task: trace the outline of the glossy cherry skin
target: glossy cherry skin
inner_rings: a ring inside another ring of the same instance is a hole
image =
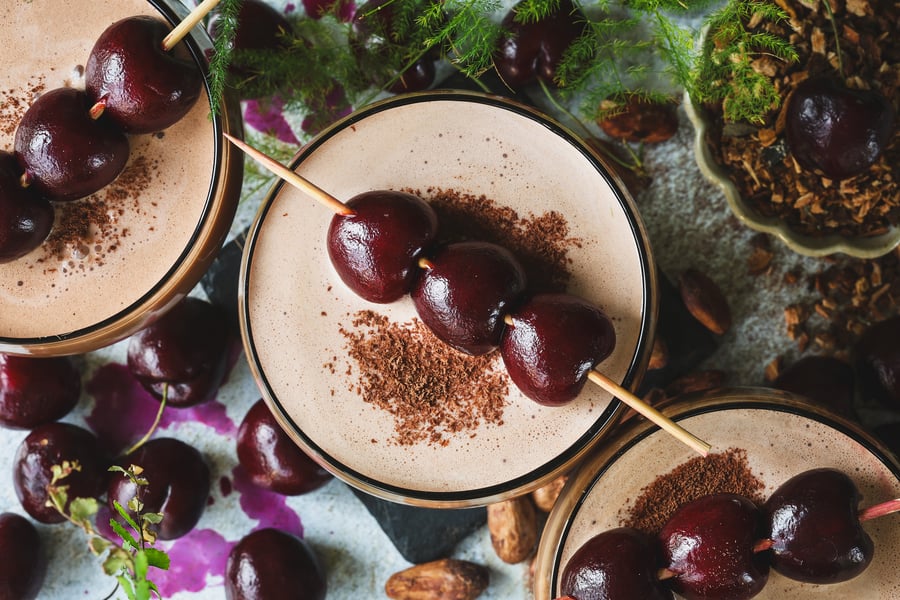
[[[622,527],[603,532],[591,538],[578,549],[567,562],[561,578],[560,589],[562,595],[582,600],[671,600],[675,597],[660,581],[658,575],[660,557],[653,538],[635,529]]]
[[[849,363],[834,357],[824,356],[804,356],[787,366],[773,383],[773,387],[803,396],[820,406],[849,419],[856,420],[857,418],[854,406],[855,388],[855,377],[853,369]]]
[[[615,330],[610,320],[603,311],[585,300],[569,294],[549,293],[536,295],[510,314],[513,323],[507,326],[501,339],[500,349],[504,364],[511,379],[526,396],[543,405],[558,406],[572,401],[585,385],[589,371],[612,353],[616,342]]]
[[[16,130],[14,148],[20,166],[31,180],[31,186],[51,200],[66,201],[78,199],[95,193],[113,181],[126,165],[129,154],[129,144],[124,132],[102,115],[96,119],[91,116],[92,101],[86,93],[72,88],[57,88],[41,95],[24,114]]]
[[[854,365],[856,370],[862,401],[875,401],[894,410],[900,410],[900,343],[900,315],[870,325],[853,347]]]
[[[307,493],[320,487],[332,479],[331,475],[300,449],[281,428],[264,402],[261,398],[250,409],[244,418],[239,428],[237,440],[237,453],[240,464],[246,470],[254,484],[269,490],[285,495],[297,495]]]
[[[517,89],[540,80],[549,85],[556,85],[556,69],[566,50],[583,33],[585,17],[569,0],[561,0],[557,12],[537,22],[519,23],[515,22],[515,7],[505,16],[501,25],[511,33],[501,40],[493,61],[497,71],[505,84],[511,88]]]
[[[41,245],[51,231],[54,220],[54,211],[49,201],[30,186],[22,187],[20,180],[22,170],[13,154],[0,150],[0,262],[8,262],[22,257]]]
[[[358,194],[345,203],[355,212],[350,215],[335,215],[332,219],[327,234],[327,251],[332,264],[342,281],[359,296],[370,302],[387,303],[397,300],[408,292],[418,271],[416,261],[433,242],[437,232],[437,216],[429,204],[415,195],[399,191],[377,190]]]
[[[46,505],[48,497],[47,489],[52,479],[52,465],[62,465],[63,461],[78,461],[82,469],[66,477],[61,484],[69,486],[68,493],[69,500],[76,498],[100,498],[106,489],[108,459],[102,451],[96,437],[90,431],[68,423],[54,422],[36,427],[23,441],[18,448],[13,462],[13,483],[18,498],[24,509],[35,519],[44,523],[59,523],[65,519],[55,508]]]
[[[747,600],[760,592],[768,579],[769,568],[766,553],[754,552],[754,544],[761,538],[762,524],[761,512],[749,499],[735,494],[718,494],[701,497],[680,507],[658,533],[663,549],[664,565],[676,575],[667,580],[674,591],[688,600],[714,599]]]
[[[80,397],[81,385],[80,374],[71,358],[67,357],[37,358],[0,354],[0,425],[11,428],[29,429],[60,419],[71,411],[76,405]]]
[[[0,518],[0,555],[3,559],[0,563],[0,600],[32,600],[37,597],[43,584],[47,566],[47,558],[38,531],[29,520],[15,513],[1,513]]]
[[[177,46],[169,51],[163,50],[162,41],[172,28],[167,23],[149,16],[133,16],[118,21],[109,26],[96,41],[85,66],[85,89],[93,101],[105,103],[105,115],[124,131],[135,134],[156,132],[167,128],[183,118],[200,96],[204,76],[190,57],[186,48]]]
[[[865,570],[871,561],[875,549],[872,540],[862,527],[857,515],[860,495],[856,486],[847,475],[835,469],[819,468],[798,474],[781,485],[769,498],[763,507],[769,527],[768,537],[772,540],[772,568],[789,578],[816,584],[837,583],[855,577]]]
[[[786,138],[792,154],[800,165],[809,170],[818,170],[831,179],[849,178],[865,171],[877,161],[893,135],[895,112],[889,100],[875,91],[850,89],[831,77],[816,77],[801,82],[790,97],[786,115]]]
[[[326,596],[326,580],[325,575],[313,551],[305,541],[287,533],[273,528],[264,528],[248,534],[235,545],[228,557],[225,575],[225,595],[227,600],[323,600]]]
[[[493,351],[499,344],[504,325],[503,317],[525,291],[526,277],[523,267],[509,250],[493,243],[469,241],[449,244],[438,249],[429,257],[431,267],[423,268],[410,293],[418,315],[437,337],[455,349],[470,355],[481,355]]]
[[[164,515],[162,521],[153,527],[160,539],[167,540],[179,538],[192,530],[199,520],[207,504],[210,487],[210,471],[201,453],[192,446],[173,438],[156,438],[148,441],[134,451],[115,462],[125,470],[131,465],[137,465],[143,469],[141,476],[147,479],[148,485],[136,486],[126,475],[119,473],[111,474],[107,491],[107,503],[116,515],[114,500],[126,508],[131,499],[136,496],[144,503],[143,512],[160,512]]]
[[[187,296],[156,321],[130,338],[127,353],[127,363],[130,371],[146,389],[158,399],[162,399],[164,387],[168,386],[166,404],[179,408],[192,406],[211,400],[223,382],[227,373],[230,336],[227,318],[220,308],[199,298]]]

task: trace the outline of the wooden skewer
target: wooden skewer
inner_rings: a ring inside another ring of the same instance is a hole
[[[664,430],[705,457],[711,448],[709,444],[695,436],[627,390],[595,370],[591,370],[588,375],[589,379],[659,426]],[[242,141],[226,133],[222,133],[228,140],[275,174],[307,193],[338,214],[353,214],[352,210],[336,198],[265,154]],[[430,268],[429,260],[422,258],[419,262],[420,268]],[[511,319],[508,314],[505,320],[510,325]]]
[[[601,373],[592,369],[588,374],[588,379],[621,400],[631,408],[647,418],[662,429],[703,456],[707,456],[711,448],[711,445],[695,436],[623,387],[619,385]]]
[[[221,0],[204,0],[194,8],[163,40],[162,44],[164,51],[169,51],[188,34],[191,29],[196,26]]]
[[[354,211],[338,199],[280,163],[244,142],[226,133],[222,133],[228,140],[266,168],[286,181],[312,197],[335,213],[343,215],[352,215]]]

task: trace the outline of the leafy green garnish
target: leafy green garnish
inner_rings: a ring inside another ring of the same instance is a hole
[[[150,526],[160,523],[163,517],[161,513],[143,512],[144,507],[137,495],[129,501],[127,509],[115,501],[114,506],[124,525],[114,518],[110,519],[110,526],[120,539],[121,545],[101,536],[94,527],[93,520],[99,509],[98,501],[93,498],[73,498],[70,503],[68,496],[69,486],[63,483],[69,475],[82,469],[78,461],[64,461],[59,465],[52,465],[51,470],[52,475],[48,490],[48,503],[70,522],[83,530],[88,537],[88,548],[93,555],[103,557],[102,568],[107,575],[117,578],[117,588],[121,588],[129,600],[149,600],[162,597],[157,587],[149,578],[151,567],[168,571],[170,559],[164,551],[153,547],[157,536]],[[147,479],[141,476],[142,468],[132,464],[127,470],[115,465],[108,471],[120,473],[128,478],[137,487],[149,485]],[[108,597],[116,593],[115,589]]]

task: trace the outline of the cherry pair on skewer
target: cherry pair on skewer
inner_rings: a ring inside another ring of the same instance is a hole
[[[410,292],[419,315],[439,338],[467,354],[485,353],[499,346],[510,376],[523,393],[541,404],[561,405],[573,399],[589,379],[704,456],[711,447],[593,368],[614,350],[615,333],[607,315],[583,299],[566,294],[539,294],[528,297],[518,263],[504,247],[478,242],[464,242],[439,248],[428,258],[437,230],[437,219],[429,205],[414,195],[391,191],[365,192],[344,203],[291,170],[243,142],[226,134],[230,141],[281,178],[315,198],[335,213],[329,228],[328,245],[332,263],[343,281],[360,296],[373,302],[391,302]],[[498,274],[501,284],[459,284],[460,280],[494,279]],[[452,296],[460,292],[466,298]]]

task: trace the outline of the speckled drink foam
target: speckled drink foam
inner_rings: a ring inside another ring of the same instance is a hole
[[[750,469],[765,485],[763,493],[766,497],[789,478],[811,468],[830,467],[843,471],[853,479],[862,494],[861,509],[900,496],[900,482],[887,466],[865,446],[846,433],[807,416],[763,408],[733,408],[726,410],[702,414],[679,420],[679,424],[712,444],[715,452],[734,447],[746,449]],[[577,509],[561,544],[560,574],[573,553],[593,535],[621,525],[629,508],[645,486],[695,455],[665,433],[658,431],[640,441],[606,468]],[[763,600],[787,598],[806,600],[826,597],[830,600],[860,599],[887,600],[900,597],[900,572],[896,569],[900,555],[900,515],[896,514],[865,522],[863,526],[873,539],[875,548],[873,563],[860,576],[844,583],[824,586],[792,581],[772,571],[765,587],[756,598]]]
[[[274,401],[306,438],[307,445],[328,456],[331,463],[375,482],[418,493],[444,494],[502,486],[516,478],[527,478],[574,444],[600,418],[611,398],[590,383],[574,403],[560,408],[541,407],[523,396],[512,384],[501,426],[489,425],[455,435],[445,447],[423,443],[403,447],[391,442],[394,424],[391,415],[364,402],[354,388],[356,368],[347,357],[341,327],[349,327],[356,311],[372,309],[398,323],[408,323],[416,316],[409,297],[388,305],[368,304],[357,297],[339,281],[326,255],[325,236],[331,214],[304,194],[285,186],[267,211],[246,266],[247,315],[260,370]],[[444,100],[393,107],[345,128],[316,148],[297,170],[339,198],[378,188],[426,190],[435,187],[488,196],[499,205],[513,207],[522,217],[556,209],[566,217],[572,236],[583,243],[570,251],[571,292],[593,301],[612,317],[618,339],[615,352],[600,367],[621,382],[638,349],[647,294],[636,235],[605,179],[573,147],[539,123],[511,112],[475,102]],[[322,365],[335,361],[333,373]]]
[[[130,306],[163,279],[184,250],[198,226],[209,193],[214,157],[214,140],[207,97],[204,93],[186,117],[165,131],[163,136],[148,135],[130,136],[131,161],[142,155],[158,170],[149,187],[140,192],[139,210],[133,210],[129,201],[123,214],[114,216],[120,237],[117,249],[101,258],[91,245],[91,253],[83,258],[69,257],[41,262],[42,248],[12,263],[0,264],[0,337],[18,338],[52,336],[92,326]],[[8,127],[11,97],[30,105],[32,87],[39,83],[47,90],[63,86],[84,88],[78,69],[85,64],[93,44],[104,29],[118,19],[138,14],[160,15],[146,0],[135,0],[58,2],[54,0],[4,2],[0,10],[0,37],[3,41],[3,51],[0,55],[0,92],[4,97],[0,148],[12,151],[14,133]]]

